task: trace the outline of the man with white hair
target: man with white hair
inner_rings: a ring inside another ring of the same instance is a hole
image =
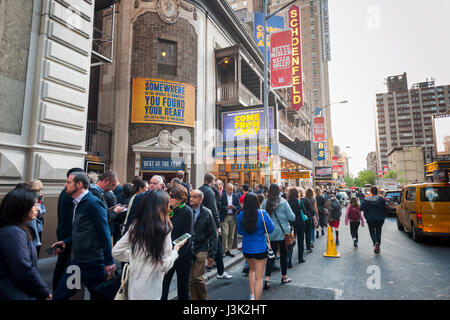
[[[155,175],[150,179],[149,184],[149,191],[158,190],[163,190],[164,188],[164,182],[163,178],[159,175]]]

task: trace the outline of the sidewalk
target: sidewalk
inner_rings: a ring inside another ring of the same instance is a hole
[[[46,283],[49,287],[53,293],[52,285],[52,281],[54,268],[58,257],[49,257],[51,258],[40,259],[38,262],[38,269],[41,275]],[[244,262],[244,256],[240,250],[235,249],[231,252],[236,255],[233,257],[226,256],[223,258],[225,271],[229,270],[236,265]],[[171,284],[168,299],[170,300],[174,300],[177,298],[176,273],[171,282]],[[205,281],[207,282],[211,279],[217,276],[217,270],[218,269],[214,268],[210,270],[205,269]],[[84,300],[89,299],[89,294],[87,290],[84,296]],[[238,248],[241,244],[239,236],[238,241]],[[233,275],[234,277],[238,275]]]
[[[230,252],[236,256],[234,257],[225,256],[223,259],[225,271],[228,271],[235,266],[241,263],[243,267],[244,256],[241,251],[236,249],[234,249]],[[168,297],[168,300],[177,300],[176,277],[176,273],[172,280],[170,289]],[[206,283],[217,276],[217,268],[210,269],[212,270],[205,269],[205,273],[204,277]],[[242,242],[238,242],[238,246],[239,248]],[[233,277],[237,277],[237,275],[232,273]],[[227,281],[226,279],[222,281]],[[173,290],[172,288],[173,285]]]

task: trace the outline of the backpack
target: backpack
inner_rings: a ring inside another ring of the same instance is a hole
[[[341,207],[340,203],[336,200],[333,200],[331,203],[331,212],[330,214],[334,221],[335,220],[339,220],[341,216],[342,212],[341,211]]]
[[[319,196],[317,196],[316,199],[317,204],[319,213],[322,214],[324,213],[324,206],[326,202],[324,197],[321,195]]]
[[[359,210],[352,206],[350,206],[349,211],[348,217],[351,219],[349,220],[358,221],[360,220],[360,214]]]

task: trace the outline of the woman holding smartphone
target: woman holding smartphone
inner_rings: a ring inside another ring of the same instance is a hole
[[[237,229],[239,234],[243,235],[242,246],[242,251],[249,267],[249,276],[250,300],[260,300],[262,292],[264,272],[266,267],[266,261],[268,254],[268,249],[266,237],[266,228],[268,233],[272,233],[274,226],[272,221],[266,211],[260,209],[258,197],[255,193],[247,193],[244,199],[244,210],[239,213],[237,224]]]
[[[186,241],[182,241],[172,249],[172,241],[171,237],[172,225],[168,214],[169,208],[169,197],[165,191],[153,191],[146,195],[143,199],[137,211],[135,220],[128,231],[117,243],[112,250],[112,254],[114,258],[120,261],[129,262],[128,300],[156,300],[160,298],[164,274],[171,268],[178,257],[178,251],[184,245]]]

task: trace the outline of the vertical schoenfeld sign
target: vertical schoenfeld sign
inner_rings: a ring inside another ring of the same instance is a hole
[[[302,81],[301,58],[301,42],[300,23],[301,25],[300,16],[300,11],[298,6],[294,5],[289,9],[289,26],[292,30],[292,67],[293,85],[291,89],[291,105],[294,110],[300,110],[303,104],[303,92]]]

